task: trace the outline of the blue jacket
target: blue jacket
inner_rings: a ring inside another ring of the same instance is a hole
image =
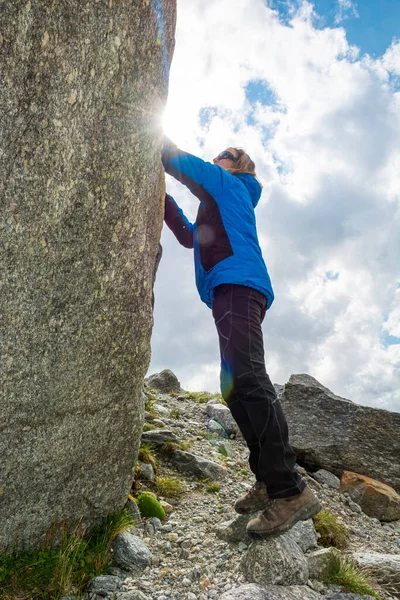
[[[253,176],[241,173],[233,175],[220,167],[180,150],[167,139],[162,154],[162,161],[166,172],[185,185],[201,201],[195,223],[190,223],[171,195],[166,195],[165,208],[165,222],[183,246],[194,249],[195,272],[197,288],[201,298],[208,306],[212,306],[214,288],[221,284],[238,284],[256,289],[267,297],[267,308],[271,307],[274,297],[271,283],[258,241],[254,210],[261,196],[261,187]]]

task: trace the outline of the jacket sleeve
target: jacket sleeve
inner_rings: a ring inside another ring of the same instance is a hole
[[[222,185],[223,174],[222,169],[195,156],[181,150],[168,138],[164,138],[164,143],[162,153],[162,161],[165,171],[170,175],[185,185],[202,202],[207,204],[208,193],[215,198],[215,194]]]
[[[174,234],[179,242],[186,248],[194,248],[193,235],[194,224],[190,223],[175,201],[170,195],[166,194],[165,199],[165,209],[164,218],[165,222]]]

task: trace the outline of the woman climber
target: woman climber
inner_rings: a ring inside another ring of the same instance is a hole
[[[249,448],[249,463],[256,480],[251,489],[235,502],[234,508],[239,513],[262,512],[247,524],[248,536],[257,539],[282,534],[300,520],[309,519],[321,510],[319,502],[295,468],[296,456],[289,443],[287,422],[273,385],[266,371],[262,330],[261,326],[267,309],[271,307],[274,297],[270,279],[258,241],[254,210],[261,196],[261,187],[256,176],[254,161],[241,149],[231,147],[221,152],[211,163],[178,149],[170,140],[165,139],[162,154],[162,161],[166,172],[189,188],[200,202],[195,223],[190,223],[172,197],[167,194],[165,200],[165,222],[183,246],[194,249],[196,285],[201,299],[211,308],[218,334],[221,358],[221,392]]]

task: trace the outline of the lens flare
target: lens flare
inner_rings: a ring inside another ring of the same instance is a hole
[[[234,386],[233,381],[232,369],[226,364],[221,364],[221,372],[220,376],[221,388],[221,393],[224,399],[227,400],[231,394]]]

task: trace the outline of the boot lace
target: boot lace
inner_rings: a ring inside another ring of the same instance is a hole
[[[267,519],[269,520],[270,518],[270,514],[275,507],[277,502],[277,499],[268,499],[267,503],[263,510],[263,516]]]

